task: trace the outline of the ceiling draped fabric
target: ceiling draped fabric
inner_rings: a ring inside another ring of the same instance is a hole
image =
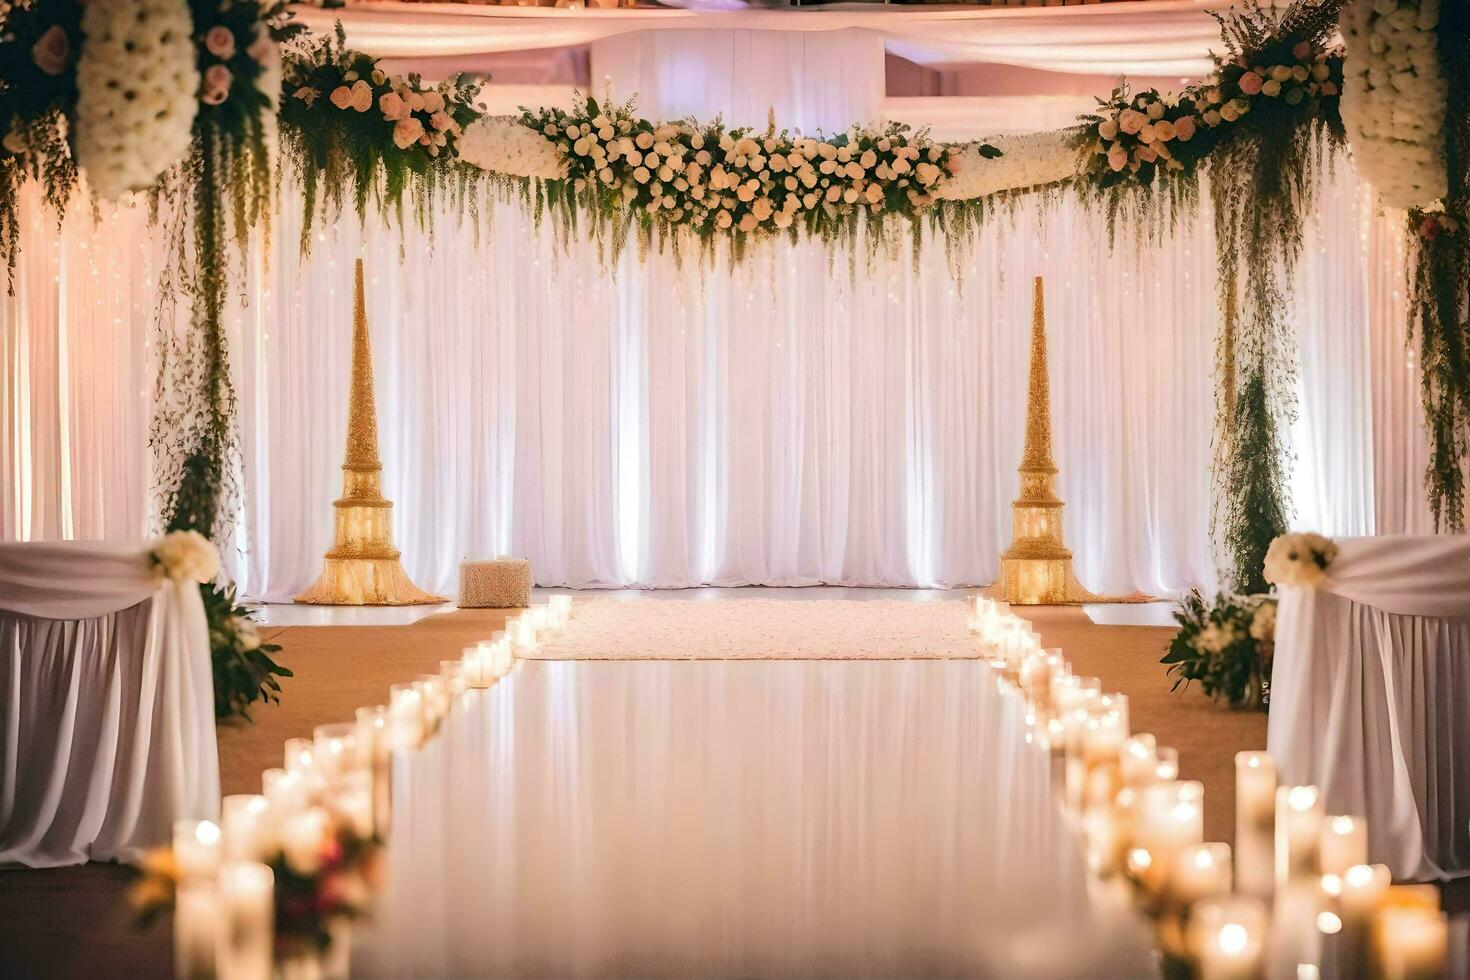
[[[328,31],[340,19],[351,45],[383,57],[459,56],[585,45],[623,34],[667,31],[862,32],[880,39],[890,52],[921,64],[986,63],[1069,73],[1147,76],[1200,76],[1211,68],[1210,52],[1220,45],[1219,26],[1209,14],[1229,7],[1225,0],[1142,0],[1132,3],[1032,8],[977,7],[960,10],[874,10],[868,5],[811,9],[709,11],[676,9],[588,10],[487,6],[480,4],[372,2],[334,10],[299,6],[298,17],[315,30]]]

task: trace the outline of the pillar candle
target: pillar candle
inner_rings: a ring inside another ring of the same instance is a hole
[[[1448,975],[1448,923],[1443,913],[1415,907],[1391,906],[1378,911],[1376,924],[1378,976],[1386,980],[1444,980]]]
[[[1134,844],[1148,851],[1151,857],[1150,872],[1143,883],[1153,891],[1163,887],[1180,851],[1191,845],[1203,843],[1203,788],[1201,783],[1192,781],[1157,783],[1142,789],[1140,816]]]
[[[364,769],[344,774],[334,785],[325,798],[326,807],[350,828],[355,835],[363,839],[372,839],[374,832],[374,781],[371,773]]]
[[[1163,782],[1176,781],[1179,775],[1179,753],[1177,748],[1164,746],[1160,746],[1156,750],[1157,759],[1154,774],[1155,780]]]
[[[418,747],[425,735],[424,708],[422,693],[412,684],[395,684],[390,687],[390,702],[388,706],[388,739],[391,750],[410,750]]]
[[[1275,816],[1277,777],[1273,760],[1266,752],[1238,752],[1235,757],[1236,820],[1235,861],[1235,885],[1242,893],[1264,898],[1272,893],[1275,877]]]
[[[174,975],[177,980],[215,980],[217,973],[216,957],[222,930],[222,914],[217,883],[211,879],[183,879],[177,886],[173,913]]]
[[[373,790],[373,828],[378,837],[385,838],[391,817],[391,746],[388,733],[388,708],[381,706],[358,708],[359,745],[363,745],[364,731],[371,731],[370,768]]]
[[[270,980],[272,971],[274,908],[272,871],[267,865],[251,862],[229,862],[221,867],[219,882],[219,898],[222,911],[222,932],[217,954],[218,980]]]
[[[180,880],[211,880],[216,876],[220,860],[221,844],[221,833],[218,825],[208,820],[179,820],[174,822],[172,830],[172,848]]]
[[[1155,735],[1144,733],[1130,737],[1120,753],[1120,774],[1124,785],[1135,787],[1147,785],[1155,781],[1157,762],[1157,745]]]
[[[1176,853],[1173,867],[1169,875],[1168,892],[1174,901],[1186,906],[1202,899],[1230,894],[1232,888],[1231,859],[1231,847],[1224,843],[1189,844]]]
[[[443,678],[452,704],[468,688],[467,681],[464,672],[464,666],[462,660],[447,660],[440,662],[440,676]]]
[[[1261,901],[1247,896],[1228,896],[1201,901],[1192,910],[1189,933],[1191,949],[1198,963],[1200,980],[1258,980],[1262,973],[1266,931],[1266,913]]]
[[[338,776],[342,773],[356,768],[359,757],[356,741],[356,722],[318,725],[313,730],[313,759],[316,768],[329,780]]]
[[[1328,817],[1322,825],[1320,845],[1320,865],[1322,874],[1333,874],[1341,876],[1351,866],[1366,864],[1368,857],[1366,821],[1350,816],[1339,815]]]
[[[313,755],[314,745],[313,740],[304,738],[286,739],[284,751],[284,768],[289,771],[295,771],[313,768],[315,759]]]
[[[311,800],[311,787],[307,782],[307,774],[277,768],[262,771],[262,793],[267,799],[273,812],[277,814],[284,814],[296,811],[310,804]]]
[[[257,794],[235,794],[223,797],[221,804],[221,834],[222,856],[225,861],[244,862],[257,861],[269,855],[276,843],[269,802],[265,796]]]
[[[490,669],[491,657],[489,642],[483,642],[471,647],[464,648],[462,659],[462,673],[468,689],[486,689],[494,681]]]
[[[1315,882],[1320,876],[1319,862],[1324,810],[1320,793],[1315,786],[1282,786],[1277,789],[1275,825],[1276,888],[1280,888],[1289,883],[1300,882]]]

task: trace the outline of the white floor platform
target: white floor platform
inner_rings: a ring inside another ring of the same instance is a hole
[[[1174,602],[1150,602],[1133,604],[1120,603],[1114,604],[1087,604],[1082,607],[1093,624],[1107,626],[1149,626],[1178,627],[1172,615],[1177,607]]]

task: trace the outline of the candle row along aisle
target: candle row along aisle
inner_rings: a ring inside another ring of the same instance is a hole
[[[391,686],[388,704],[358,708],[354,722],[317,725],[311,738],[292,738],[285,743],[282,767],[263,771],[261,793],[224,796],[220,821],[181,820],[174,826],[172,843],[145,856],[130,898],[142,926],[169,912],[173,915],[175,975],[178,980],[345,980],[350,974],[351,922],[370,913],[373,898],[383,887],[381,851],[391,829],[393,757],[420,749],[468,693],[489,689],[513,670],[517,658],[550,634],[565,627],[572,615],[571,596],[557,595],[506,620],[505,629],[464,650],[460,659],[441,661],[440,672]]]
[[[1240,752],[1236,759],[1236,846],[1204,840],[1204,791],[1200,782],[1179,780],[1178,751],[1159,745],[1152,734],[1131,732],[1127,696],[1103,692],[1099,678],[1076,676],[1060,649],[1042,649],[1037,632],[1005,604],[977,596],[971,627],[982,653],[1003,683],[1018,687],[1027,701],[1027,742],[1052,755],[1070,821],[1076,830],[1099,900],[1133,902],[1150,921],[1165,976],[1206,980],[1303,980],[1326,977],[1396,980],[1441,980],[1448,975],[1448,921],[1433,885],[1392,885],[1387,867],[1368,864],[1367,825],[1361,817],[1327,814],[1317,787],[1280,785],[1272,759],[1266,752]]]

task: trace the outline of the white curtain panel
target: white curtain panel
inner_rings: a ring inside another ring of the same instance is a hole
[[[610,270],[585,240],[563,249],[515,205],[494,204],[480,236],[442,215],[434,242],[413,228],[401,236],[351,219],[317,236],[310,259],[299,257],[295,194],[289,188],[268,249],[254,256],[230,322],[243,458],[237,541],[225,548],[247,596],[284,601],[312,582],[332,535],[330,502],[339,495],[350,351],[352,260],[366,258],[384,477],[407,570],[421,586],[452,595],[460,559],[514,553],[531,558],[538,584],[568,586],[805,585],[951,586],[991,582],[1009,535],[1025,408],[1032,276],[1046,276],[1054,427],[1067,532],[1083,582],[1095,591],[1170,593],[1215,581],[1208,528],[1216,305],[1210,214],[1160,248],[1109,247],[1103,220],[1073,207],[1024,206],[1013,220],[997,219],[951,263],[942,242],[873,259],[816,244],[762,246],[740,267],[704,269],[633,248]],[[106,210],[98,227],[82,210],[61,228],[32,208],[14,296],[0,301],[0,455],[4,469],[0,529],[6,539],[141,537],[151,519],[148,420],[154,394],[153,330],[162,248],[139,208]],[[1405,334],[1400,220],[1380,216],[1345,164],[1322,196],[1293,310],[1302,346],[1300,420],[1294,432],[1296,525],[1339,534],[1426,530],[1416,368]]]
[[[1470,733],[1470,541],[1461,536],[1392,536],[1368,539],[1343,538],[1327,579],[1316,589],[1284,588],[1278,618],[1268,745],[1285,782],[1321,786],[1329,812],[1365,816],[1369,827],[1369,859],[1390,866],[1396,879],[1450,879],[1470,875],[1470,756],[1464,752]]]
[[[65,543],[0,543],[0,863],[49,868],[95,860],[136,860],[147,849],[167,842],[175,819],[216,818],[220,801],[210,655],[204,611],[197,585],[156,578],[148,551],[136,546]]]

